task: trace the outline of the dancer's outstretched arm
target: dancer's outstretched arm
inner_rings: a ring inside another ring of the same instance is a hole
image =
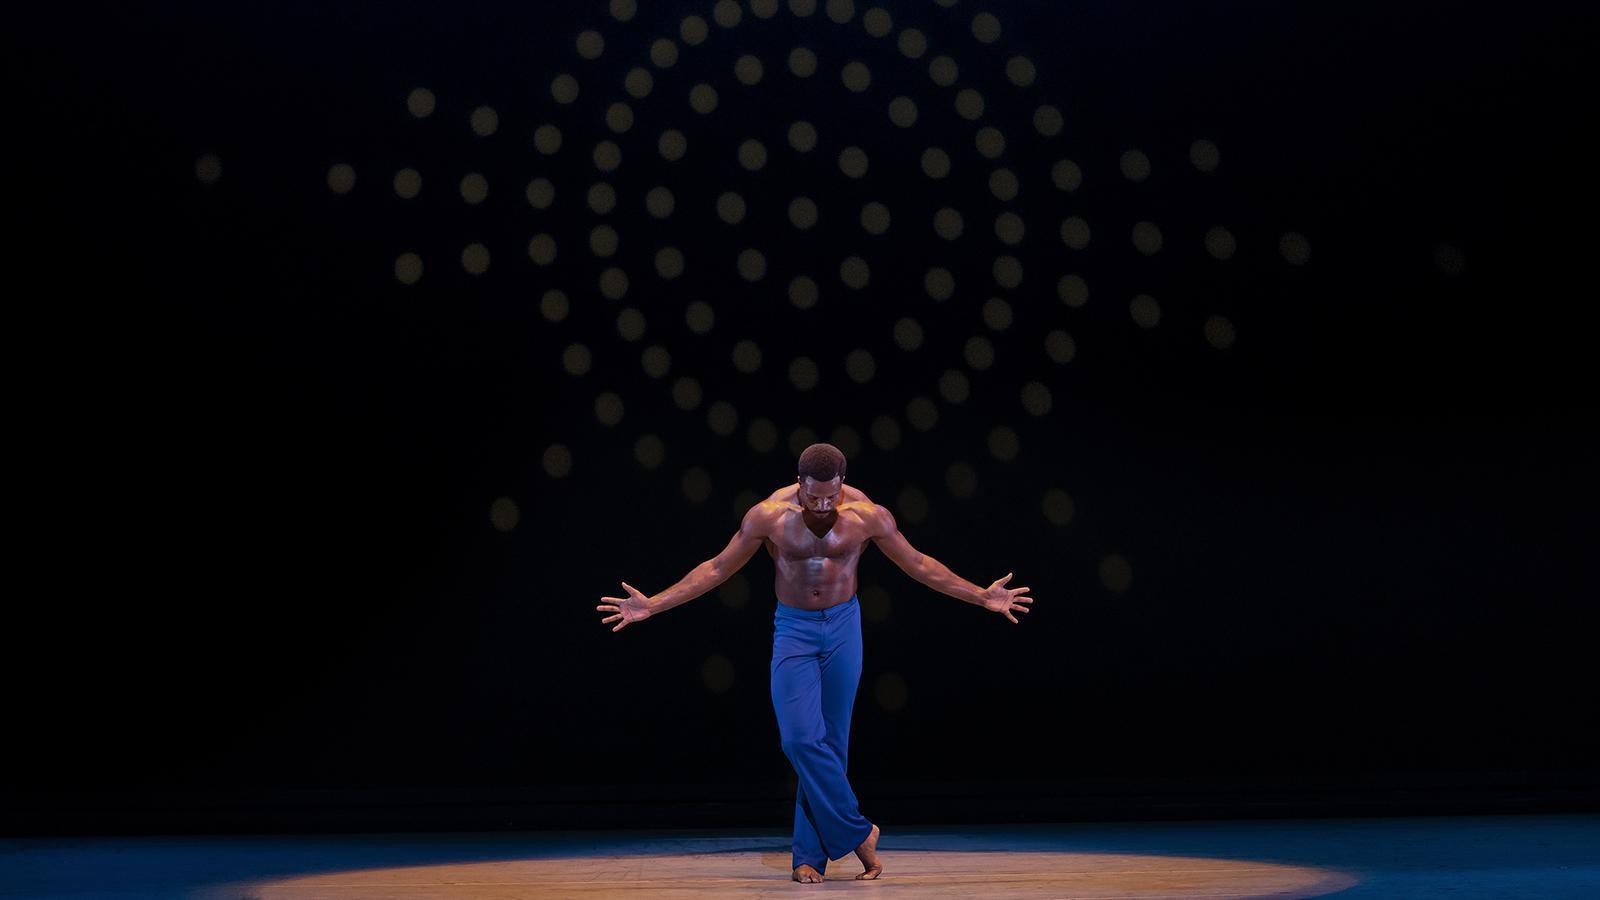
[[[692,600],[722,583],[745,564],[762,545],[770,524],[771,515],[758,503],[745,514],[740,527],[724,549],[714,557],[701,563],[675,584],[653,597],[648,597],[625,582],[621,584],[628,597],[601,597],[602,603],[595,608],[610,615],[602,619],[602,623],[618,623],[611,629],[614,633],[628,625]]]
[[[943,593],[1002,614],[1011,622],[1018,623],[1012,612],[1028,613],[1031,598],[1019,596],[1029,591],[1028,587],[1010,588],[1004,586],[1013,576],[1009,573],[985,588],[959,577],[941,562],[916,550],[899,530],[891,513],[884,507],[875,505],[867,519],[873,541],[896,565],[917,581]]]

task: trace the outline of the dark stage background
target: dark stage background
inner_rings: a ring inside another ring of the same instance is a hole
[[[870,548],[860,568],[867,659],[856,709],[851,769],[865,812],[886,821],[1594,807],[1600,775],[1594,659],[1593,159],[1576,136],[1593,103],[1577,84],[1588,24],[1576,12],[1434,3],[596,3],[187,5],[75,9],[64,20],[19,22],[9,38],[12,238],[8,241],[17,504],[3,657],[10,695],[2,805],[7,830],[788,823],[791,783],[767,694],[773,563],[762,553],[720,591],[614,635],[593,608],[624,581],[657,592],[722,547],[750,502],[792,479],[797,448],[832,439],[850,454],[849,481],[894,511],[912,543],[983,585],[1011,570],[1037,601],[1020,626],[917,585]]]

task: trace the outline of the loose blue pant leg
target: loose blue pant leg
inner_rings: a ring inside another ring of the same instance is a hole
[[[828,860],[849,854],[870,834],[871,824],[862,816],[847,778],[849,723],[862,668],[862,649],[858,599],[853,597],[845,603],[819,612],[802,610],[779,603],[775,612],[771,688],[783,749],[797,775],[792,865],[809,864],[823,872]]]

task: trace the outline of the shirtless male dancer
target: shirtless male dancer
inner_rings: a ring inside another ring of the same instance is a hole
[[[960,578],[940,562],[914,549],[900,532],[892,515],[856,488],[843,486],[846,464],[843,454],[831,444],[813,444],[800,455],[796,482],[779,489],[745,513],[738,531],[719,555],[698,565],[676,584],[651,597],[623,582],[627,597],[601,597],[602,623],[616,622],[613,632],[696,598],[725,581],[764,545],[776,563],[776,600],[770,694],[779,725],[782,749],[798,775],[792,849],[792,881],[821,883],[827,863],[852,849],[866,868],[856,879],[877,879],[884,869],[876,849],[881,830],[862,816],[846,776],[849,724],[862,668],[857,565],[869,538],[909,576],[936,590],[1019,622],[1013,613],[1028,613],[1028,587],[1006,588],[1011,572],[985,588]]]

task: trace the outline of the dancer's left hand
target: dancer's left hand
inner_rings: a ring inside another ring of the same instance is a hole
[[[1012,615],[1013,612],[1028,613],[1030,608],[1023,604],[1031,604],[1031,598],[1019,596],[1029,591],[1029,587],[1009,588],[1004,586],[1012,577],[1013,573],[1008,572],[1006,576],[996,580],[986,590],[982,605],[990,611],[1000,613],[1014,624],[1020,621]]]

